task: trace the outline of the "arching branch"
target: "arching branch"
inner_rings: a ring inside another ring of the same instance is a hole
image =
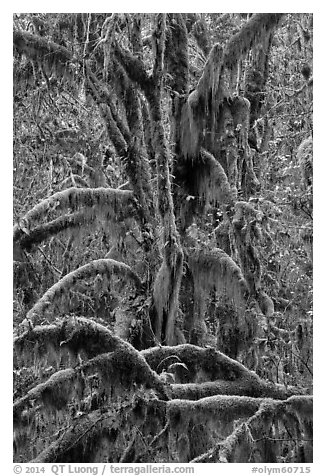
[[[252,47],[261,40],[263,36],[278,25],[284,13],[257,13],[250,18],[244,25],[239,32],[232,37],[227,44],[224,56],[224,64],[228,69],[232,69],[243,55]]]
[[[221,442],[207,452],[193,459],[191,463],[217,462],[221,463],[238,462],[248,462],[248,453],[253,451],[260,438],[264,441],[268,439],[267,435],[272,424],[276,422],[280,425],[287,423],[286,413],[291,414],[290,420],[294,428],[295,434],[298,426],[305,431],[306,422],[312,419],[312,397],[308,396],[293,396],[284,401],[269,401],[263,400],[258,409],[249,419],[236,427],[234,431]],[[271,443],[275,445],[277,441],[277,437],[271,439]],[[302,439],[310,435],[298,435]]]
[[[133,195],[131,191],[125,190],[120,190],[102,187],[93,189],[73,187],[56,193],[50,197],[42,201],[29,210],[20,221],[20,225],[14,226],[14,241],[18,240],[31,229],[32,222],[42,218],[47,212],[69,209],[75,210],[84,207],[89,208],[94,207],[99,210],[105,211],[107,219],[118,219],[120,214],[125,217],[125,211],[134,207]]]
[[[83,211],[71,214],[63,215],[56,219],[44,224],[36,226],[30,230],[28,234],[24,233],[16,242],[20,248],[29,251],[33,245],[39,244],[49,238],[61,232],[68,230],[78,229],[85,224],[92,224],[96,219],[96,214],[95,210],[91,217]]]
[[[108,329],[100,324],[85,318],[73,318],[64,320],[60,323],[55,325],[41,326],[36,326],[21,335],[14,340],[14,348],[18,358],[28,364],[35,358],[39,359],[49,357],[49,350],[51,349],[58,353],[66,349],[75,356],[81,353],[91,360],[89,364],[90,368],[94,365],[100,364],[102,358],[111,360],[111,353],[117,357],[112,363],[117,373],[122,372],[126,373],[126,378],[134,378],[134,381],[142,382],[152,388],[157,390],[162,398],[167,399],[167,392],[165,384],[151,368],[141,353],[136,350],[132,345],[115,335]],[[114,370],[112,366],[110,373],[114,375]],[[122,368],[118,371],[119,361]],[[93,359],[98,358],[98,361]]]
[[[14,414],[14,421],[19,425],[22,412],[27,406],[34,405],[39,403],[46,408],[61,410],[67,406],[68,402],[75,398],[79,401],[83,398],[84,380],[87,375],[98,374],[101,382],[101,387],[107,396],[112,398],[113,394],[118,396],[122,387],[129,391],[135,386],[145,385],[148,389],[158,389],[160,395],[165,397],[164,385],[157,375],[148,365],[141,355],[134,351],[131,346],[124,346],[120,344],[115,351],[101,354],[76,367],[57,371],[50,378],[34,387],[25,395],[14,402],[13,410]]]
[[[212,348],[204,348],[189,344],[170,347],[156,347],[140,352],[154,371],[161,372],[169,369],[170,364],[183,364],[175,367],[175,376],[181,383],[171,385],[171,397],[180,399],[195,400],[215,395],[244,395],[252,397],[282,399],[286,399],[292,395],[305,395],[307,390],[294,387],[287,387],[262,380],[257,375],[235,360]],[[202,383],[193,383],[200,379]]]
[[[140,278],[127,264],[109,259],[100,259],[91,262],[66,275],[56,283],[44,294],[27,314],[26,318],[31,323],[40,316],[57,300],[73,287],[76,283],[82,279],[89,278],[98,275],[105,275],[109,277],[114,274],[130,279],[139,291],[142,285]]]

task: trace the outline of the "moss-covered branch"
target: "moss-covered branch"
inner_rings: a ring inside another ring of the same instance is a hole
[[[152,89],[153,85],[152,79],[147,73],[145,65],[141,59],[135,56],[130,52],[117,43],[114,43],[112,49],[116,58],[121,64],[125,70],[129,78],[134,82],[146,93]]]
[[[179,429],[185,430],[191,419],[193,423],[205,425],[210,421],[215,420],[216,423],[222,423],[225,425],[241,418],[249,417],[256,413],[264,399],[239,396],[234,396],[219,395],[201,399],[197,401],[179,400],[172,400],[167,403],[167,411],[172,431],[177,433]]]
[[[219,395],[232,395],[247,396],[257,398],[268,398],[284,400],[294,395],[304,395],[308,392],[306,390],[291,386],[286,387],[279,384],[275,384],[262,380],[255,374],[248,371],[247,375],[233,381],[225,380],[217,380],[212,382],[181,384],[173,384],[171,387],[171,397],[181,399],[196,400],[210,396]]]
[[[70,368],[68,369],[60,370],[52,375],[49,379],[32,388],[29,392],[15,402],[13,406],[14,424],[19,425],[22,411],[28,406],[30,402],[41,402],[47,408],[55,408],[56,410],[60,410],[65,407],[70,400],[74,397],[80,399],[82,396],[82,391],[83,385],[81,380],[80,369],[74,369]]]
[[[87,68],[87,72],[88,88],[89,92],[98,106],[106,127],[110,139],[116,150],[118,155],[124,156],[126,154],[131,136],[130,131],[125,119],[123,119],[123,114],[119,114],[116,106],[110,93],[104,85],[97,79],[95,74],[91,72],[90,68]],[[112,82],[114,78],[110,78]]]
[[[214,206],[220,205],[233,204],[234,199],[234,195],[230,186],[229,180],[221,164],[216,160],[214,156],[204,149],[201,149],[199,156],[198,179],[197,177],[198,185],[197,192],[199,196],[205,203],[209,203]]]
[[[100,275],[104,275],[109,277],[113,274],[129,279],[136,287],[139,291],[142,285],[141,281],[137,274],[127,265],[121,262],[109,259],[100,259],[91,262],[67,274],[56,283],[42,296],[28,313],[26,317],[31,323],[40,316],[52,305],[57,301],[77,283],[81,280]]]
[[[167,394],[165,384],[151,368],[142,355],[131,345],[115,335],[107,328],[93,321],[83,318],[71,318],[62,321],[60,324],[44,326],[36,326],[14,340],[14,348],[18,359],[25,364],[33,364],[34,359],[51,359],[51,354],[59,354],[63,351],[67,350],[74,356],[81,354],[92,360],[84,364],[84,368],[74,369],[78,371],[84,369],[102,371],[102,377],[121,379],[121,383],[126,382],[142,383],[156,390],[162,398],[167,399]],[[73,376],[69,369],[68,375]],[[64,380],[64,374],[60,374]]]
[[[45,408],[49,409],[62,410],[73,398],[80,402],[83,397],[83,393],[85,386],[85,376],[96,373],[100,379],[102,392],[109,398],[121,395],[121,388],[131,391],[134,385],[143,385],[150,389],[157,389],[162,397],[166,397],[163,383],[155,372],[151,369],[143,358],[130,346],[119,345],[117,349],[113,352],[101,354],[76,367],[57,371],[47,380],[39,384],[33,388],[25,395],[14,402],[13,410],[14,412],[14,423],[19,426],[22,412],[27,406],[40,402]]]
[[[85,224],[90,225],[97,219],[96,212],[95,209],[93,214],[86,214],[85,211],[78,212],[61,216],[56,219],[44,224],[36,226],[30,230],[28,234],[24,233],[17,241],[19,245],[20,249],[24,249],[30,251],[32,246],[39,244],[49,238],[61,232],[68,230],[79,229]]]
[[[240,462],[248,462],[248,454],[252,454],[257,449],[265,452],[263,459],[264,462],[276,462],[275,455],[277,451],[278,434],[283,425],[289,436],[289,441],[296,445],[296,441],[303,440],[309,442],[306,445],[307,453],[311,453],[312,441],[312,435],[311,431],[313,402],[311,396],[293,396],[284,401],[277,401],[263,400],[258,409],[248,420],[238,425],[230,435],[207,452],[193,459],[191,463],[217,462],[221,463]],[[270,430],[275,423],[274,431]],[[308,457],[306,462],[313,461]]]
[[[15,50],[20,54],[24,54],[29,59],[37,64],[41,64],[44,72],[49,77],[53,74],[59,77],[73,77],[73,72],[70,66],[75,61],[68,49],[41,36],[32,34],[28,32],[20,30],[15,30],[13,33],[13,42]]]
[[[192,28],[192,33],[199,47],[202,51],[204,54],[206,58],[211,48],[211,42],[208,31],[206,22],[201,18],[198,18],[198,19],[194,24]]]
[[[264,34],[274,28],[281,19],[282,14],[256,14],[243,26],[239,33],[232,37],[224,50],[219,44],[215,44],[211,49],[196,88],[189,96],[182,106],[180,134],[183,155],[185,159],[189,158],[197,160],[200,147],[204,144],[208,150],[214,151],[214,136],[217,132],[216,128],[219,122],[220,109],[225,99],[231,100],[232,92],[230,88],[232,84],[228,75],[233,75],[239,61],[246,52],[262,39]],[[180,138],[176,138],[177,143]]]
[[[112,219],[119,220],[119,216],[126,217],[126,210],[134,209],[134,203],[132,191],[123,190],[119,190],[108,188],[98,188],[92,189],[72,187],[68,189],[58,192],[34,206],[20,221],[20,226],[16,225],[14,228],[14,241],[18,240],[26,233],[30,230],[32,222],[40,219],[49,212],[69,209],[76,210],[84,207],[89,208],[93,207],[105,214],[108,219]]]
[[[167,69],[168,77],[168,83],[174,93],[175,92],[179,94],[184,94],[188,92],[189,73],[188,54],[188,40],[187,31],[183,14],[168,14],[167,17],[166,42],[165,47],[165,65]]]
[[[222,348],[226,351],[222,336],[227,336],[228,332],[223,334],[223,324],[228,328],[237,329],[237,333],[241,335],[241,339],[245,342],[252,333],[252,323],[246,319],[245,313],[248,297],[248,287],[245,279],[239,267],[226,252],[218,248],[211,250],[200,249],[188,255],[188,265],[192,273],[194,286],[194,311],[188,322],[189,328],[193,333],[193,338],[192,342],[202,344],[205,340],[206,326],[204,320],[207,304],[208,297],[211,292],[214,292],[221,302],[228,302],[229,306],[233,308],[233,313],[229,312],[229,315],[224,322],[220,322],[220,336]],[[229,354],[236,358],[238,350],[238,339],[233,339],[231,350],[229,341],[227,346]]]
[[[280,399],[285,399],[292,395],[301,395],[306,394],[306,390],[294,387],[286,387],[261,380],[255,372],[251,371],[235,360],[212,348],[203,348],[189,344],[185,344],[172,347],[157,347],[145,350],[141,352],[150,366],[157,372],[168,371],[170,365],[176,364],[175,369],[176,378],[181,384],[172,384],[172,398],[195,400],[214,395],[243,395],[254,397]]]
[[[253,15],[248,22],[244,24],[240,31],[231,38],[228,43],[224,55],[224,65],[231,70],[246,52],[256,44],[260,42],[263,37],[279,24],[281,19],[284,14],[280,13],[258,13]]]
[[[132,346],[113,334],[110,330],[94,321],[84,318],[70,318],[63,320],[58,324],[44,325],[42,326],[38,325],[26,331],[20,336],[15,338],[14,343],[14,348],[18,358],[26,365],[33,365],[34,361],[43,359],[50,356],[52,348],[56,353],[66,348],[76,356],[80,353],[85,354],[88,358],[92,358],[103,353],[115,352],[118,349],[132,348],[134,352],[138,353]]]
[[[195,278],[201,282],[203,288],[210,289],[214,286],[218,293],[225,291],[229,293],[228,287],[233,289],[230,292],[230,296],[234,296],[234,300],[237,301],[237,294],[244,296],[248,293],[248,286],[240,268],[232,259],[228,254],[219,248],[216,248],[212,250],[201,250],[189,255],[188,261]],[[239,288],[238,293],[234,292],[235,287]]]
[[[142,354],[151,367],[157,371],[163,371],[170,363],[177,361],[170,358],[175,358],[186,365],[188,370],[182,377],[182,382],[192,382],[197,380],[197,373],[201,375],[203,380],[211,381],[223,379],[232,381],[246,375],[249,371],[240,363],[230,358],[211,347],[204,348],[190,344],[183,344],[181,345],[173,346],[155,347],[141,351]]]
[[[100,410],[96,410],[83,416],[75,421],[69,429],[61,435],[58,439],[53,442],[38,455],[32,462],[35,463],[45,463],[70,462],[77,461],[82,464],[81,455],[83,454],[88,442],[105,432],[106,424],[107,420],[112,421],[111,411],[104,413]]]
[[[96,456],[100,450],[101,444],[109,442],[110,447],[119,462],[135,462],[137,457],[147,455],[151,447],[153,448],[157,441],[161,442],[162,435],[166,434],[168,426],[161,430],[164,423],[167,402],[153,398],[149,399],[143,396],[143,392],[139,391],[121,401],[112,402],[99,410],[94,411],[73,420],[68,429],[47,448],[39,454],[32,462],[71,462],[88,463],[96,460]],[[144,449],[144,439],[150,435],[151,443]],[[141,443],[137,446],[137,435],[141,434]],[[154,428],[157,434],[153,440],[153,432],[149,428]],[[152,423],[148,425],[150,419]],[[126,444],[126,435],[128,435]],[[144,431],[144,435],[140,432]]]

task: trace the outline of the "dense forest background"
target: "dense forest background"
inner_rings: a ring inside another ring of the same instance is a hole
[[[21,462],[312,462],[312,54],[313,34],[312,14],[92,14],[15,14],[13,38],[14,174],[14,459]]]

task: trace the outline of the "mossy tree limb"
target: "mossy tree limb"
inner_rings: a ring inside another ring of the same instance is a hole
[[[94,368],[101,365],[102,354],[105,354],[104,360],[111,359],[110,355],[115,356],[112,362],[112,368],[118,369],[120,359],[122,364],[125,365],[126,379],[131,378],[137,374],[137,379],[157,390],[162,398],[166,400],[168,391],[162,380],[160,380],[157,374],[148,364],[142,354],[135,349],[132,345],[115,335],[107,328],[91,320],[84,318],[70,318],[63,320],[60,324],[44,326],[36,326],[15,339],[14,344],[14,348],[18,359],[26,364],[33,362],[34,358],[39,359],[46,358],[50,353],[50,349],[59,354],[63,351],[67,350],[74,356],[82,355],[90,359],[95,359],[89,365]],[[99,360],[95,361],[98,356]]]
[[[213,348],[204,348],[190,344],[184,344],[171,347],[166,346],[147,349],[141,352],[148,363],[156,372],[167,371],[175,363],[175,379],[179,382],[171,386],[171,394],[174,398],[194,400],[208,396],[221,394],[230,395],[245,395],[253,397],[283,399],[287,399],[290,395],[306,394],[307,390],[293,387],[286,387],[268,382],[259,378],[257,374],[233,359]]]
[[[26,318],[28,322],[32,323],[36,320],[39,319],[46,310],[57,301],[78,282],[83,279],[97,276],[98,274],[109,277],[113,274],[129,279],[133,283],[137,290],[141,289],[142,285],[141,281],[137,274],[127,265],[121,262],[109,259],[100,259],[89,263],[69,273],[62,278],[50,288],[46,292],[37,302],[27,314]]]
[[[258,378],[256,374],[248,375],[233,381],[221,380],[217,380],[212,382],[208,382],[181,384],[171,384],[171,398],[191,400],[197,400],[211,396],[218,395],[233,395],[246,396],[256,398],[268,398],[284,400],[294,395],[306,395],[307,389],[300,389],[296,387],[287,387],[277,384],[270,383]]]
[[[82,207],[89,208],[93,207],[98,209],[104,211],[108,218],[118,218],[120,213],[125,216],[125,211],[134,207],[135,203],[133,199],[133,192],[126,190],[120,190],[102,187],[93,189],[72,187],[54,194],[48,198],[42,201],[29,210],[20,220],[20,225],[14,226],[14,242],[19,239],[31,228],[31,224],[47,215],[47,213],[60,211],[70,209],[74,211]]]
[[[47,380],[34,387],[25,395],[16,401],[15,400],[13,408],[14,414],[14,421],[19,425],[22,413],[25,408],[31,405],[36,405],[40,402],[45,408],[61,410],[67,406],[68,402],[75,398],[79,401],[82,400],[85,384],[85,378],[89,375],[96,373],[100,377],[101,387],[108,398],[120,395],[122,387],[128,392],[132,389],[134,385],[138,386],[143,385],[150,389],[158,389],[160,395],[166,398],[166,394],[163,383],[158,376],[148,365],[145,360],[130,347],[121,345],[113,352],[100,354],[82,364],[75,367],[57,371]],[[67,345],[69,348],[69,341]]]
[[[256,13],[243,26],[240,31],[231,38],[227,44],[224,56],[224,63],[227,68],[232,69],[243,55],[269,33],[273,29],[278,25],[284,14],[280,13]]]
[[[260,453],[264,462],[278,462],[274,459],[277,449],[279,425],[285,425],[290,437],[289,441],[296,446],[302,441],[307,441],[306,448],[308,458],[306,462],[313,461],[308,457],[311,453],[312,441],[310,431],[307,427],[307,422],[312,420],[312,397],[304,396],[293,396],[284,401],[270,400],[263,400],[260,405],[258,410],[246,421],[237,426],[229,436],[206,453],[192,460],[193,463],[214,462],[224,463],[235,462],[248,462],[248,450],[252,455],[255,449]],[[272,436],[268,435],[270,427],[274,427],[275,434],[272,431]],[[292,420],[287,419],[285,415],[287,412],[293,416]],[[271,452],[271,444],[275,449]],[[300,413],[296,410],[300,408]]]
[[[35,35],[26,31],[18,30],[14,30],[13,35],[13,41],[14,47],[19,54],[24,55],[31,60],[40,65],[42,64],[48,77],[53,73],[59,77],[63,77],[68,74],[68,77],[70,75],[69,66],[71,63],[76,62],[69,50],[65,47],[51,41],[46,38]]]
[[[17,245],[20,250],[30,251],[33,246],[37,245],[51,237],[59,233],[69,230],[80,229],[81,227],[91,225],[96,219],[96,212],[94,209],[94,212],[91,216],[83,211],[61,216],[56,219],[41,225],[38,225],[29,230],[28,234],[24,234],[14,242],[14,249]]]

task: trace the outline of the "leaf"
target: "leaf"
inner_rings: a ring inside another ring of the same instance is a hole
[[[166,363],[168,361],[173,359],[177,361],[181,362],[180,358],[176,355],[170,355],[163,359],[158,365],[156,371],[159,373],[162,368],[164,367],[164,363]],[[172,365],[171,363],[170,365]]]
[[[170,364],[167,370],[170,371],[172,371],[178,368],[178,367],[182,367],[183,368],[189,372],[189,371],[188,367],[183,363],[181,362],[177,362]]]

